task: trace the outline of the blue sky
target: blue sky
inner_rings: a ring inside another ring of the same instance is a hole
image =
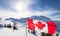
[[[29,6],[27,6],[29,10],[33,12],[34,14],[36,10],[37,11],[39,12],[43,11],[44,14],[44,10],[46,12],[47,11],[54,11],[52,12],[54,13],[50,12],[53,13],[48,16],[58,19],[59,17],[60,19],[60,0],[33,0],[33,4],[32,2],[27,5]],[[13,10],[14,12],[16,10],[15,5],[13,3],[17,2],[15,1],[20,1],[18,0],[0,0],[0,9],[2,9],[8,11],[8,10],[11,11]],[[29,2],[31,0],[27,1]],[[12,5],[12,3],[13,4],[13,8]],[[24,1],[25,0],[23,0],[23,1]],[[23,4],[24,4],[24,3],[23,2]],[[20,6],[20,8],[21,8],[21,7]],[[25,9],[25,8],[24,7],[24,9]],[[48,12],[48,14],[49,14],[49,13]]]
[[[36,7],[33,9],[37,9],[35,8],[38,7],[45,10],[47,6],[47,9],[51,10],[53,7],[53,10],[60,10],[60,0],[35,0],[35,2],[32,6],[32,7]]]
[[[0,0],[0,7],[2,7],[2,8],[7,10],[7,9],[11,8],[11,6],[9,0]]]
[[[42,10],[40,9],[44,9],[42,11],[46,10],[55,10],[53,11],[57,13],[51,14],[52,17],[56,16],[54,17],[56,18],[60,18],[60,0],[35,0],[35,3],[32,5],[30,6],[32,7],[31,10],[33,7],[33,10],[37,10],[41,11]],[[38,6],[38,10],[37,8]]]

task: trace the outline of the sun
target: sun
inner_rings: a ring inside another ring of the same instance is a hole
[[[25,2],[17,2],[14,7],[16,11],[19,11],[17,12],[22,11],[25,9],[26,9],[27,5]]]

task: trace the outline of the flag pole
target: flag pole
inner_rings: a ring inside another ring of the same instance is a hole
[[[26,36],[27,36],[27,22],[26,24]]]

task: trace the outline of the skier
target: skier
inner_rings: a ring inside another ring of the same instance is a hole
[[[14,33],[14,30],[17,30],[16,23],[14,23],[13,30]]]
[[[3,26],[6,27],[6,25]]]
[[[11,24],[9,24],[5,27],[10,28],[11,28]]]

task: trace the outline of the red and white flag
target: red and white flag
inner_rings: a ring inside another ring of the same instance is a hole
[[[54,34],[54,32],[55,32],[57,27],[55,23],[56,22],[51,21],[47,22],[43,22],[39,21],[36,23],[35,23],[32,21],[34,20],[29,18],[27,22],[28,22],[28,29],[33,30],[35,30],[37,26],[38,30],[39,28],[41,32],[42,31],[43,33],[43,31],[47,33],[50,34]],[[47,31],[48,32],[46,32],[46,31]]]

